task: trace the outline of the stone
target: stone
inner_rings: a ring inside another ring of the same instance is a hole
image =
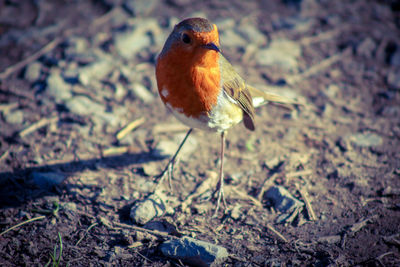
[[[31,173],[31,177],[36,185],[37,185],[42,188],[47,189],[51,189],[52,187],[57,185],[64,181],[66,177],[62,174],[54,172],[37,172],[35,171]]]
[[[163,216],[166,211],[166,206],[165,202],[166,196],[160,192],[156,192],[143,201],[136,203],[131,209],[130,213],[130,217],[136,224],[143,225],[147,223],[156,217]]]
[[[85,96],[76,96],[66,102],[65,105],[71,113],[73,113],[79,115],[89,115],[94,114],[99,112],[104,113],[104,111],[105,107],[93,101],[87,97]]]
[[[78,78],[82,85],[87,86],[93,81],[91,80],[100,80],[105,79],[106,76],[111,72],[113,68],[113,64],[111,60],[107,59],[103,58],[105,59],[99,59],[96,61],[83,67],[79,68],[79,76]]]
[[[145,103],[149,103],[153,101],[155,98],[155,96],[143,85],[139,83],[134,83],[130,89],[130,91],[132,91],[134,95],[140,99]]]
[[[138,16],[144,16],[148,15],[151,11],[153,11],[160,1],[158,0],[148,0],[144,1],[132,0],[125,0],[123,5],[126,10],[133,15]]]
[[[38,81],[41,75],[42,64],[39,62],[36,61],[31,63],[26,67],[24,78],[28,81],[32,83]]]
[[[373,39],[369,38],[366,38],[359,44],[356,50],[357,54],[364,57],[371,58],[376,48],[376,44]]]
[[[169,240],[162,243],[160,248],[163,255],[174,259],[179,260],[187,264],[195,266],[211,266],[215,265],[220,264],[229,256],[229,254],[226,248],[207,242],[188,237],[181,237],[183,238]]]
[[[390,63],[391,65],[396,67],[400,67],[400,45],[398,45],[395,52],[392,55],[390,59]]]
[[[125,0],[123,5],[126,10],[131,14],[137,16],[145,16],[149,14],[159,3],[159,0],[148,0],[144,1],[134,0]]]
[[[397,90],[400,90],[400,69],[396,69],[398,70],[391,70],[388,75],[387,78],[387,82],[390,87]]]
[[[221,46],[224,47],[243,47],[247,46],[247,41],[232,29],[230,29],[221,33],[220,38]]]
[[[358,133],[348,136],[348,140],[349,140],[354,144],[360,147],[372,147],[381,145],[383,141],[382,137],[377,134],[373,133]]]
[[[118,54],[122,57],[127,60],[132,60],[135,55],[140,51],[151,45],[151,40],[148,34],[146,34],[146,30],[141,27],[137,27],[136,29],[117,34],[114,41],[115,48]]]
[[[14,110],[16,111],[11,111],[4,114],[4,118],[7,123],[14,124],[22,124],[24,121],[24,114],[22,110]]]
[[[54,98],[56,102],[61,102],[68,99],[72,97],[71,89],[71,85],[65,82],[65,81],[61,75],[61,71],[58,69],[54,69],[52,70],[51,70],[50,74],[47,79],[47,86],[46,90],[48,94]]]
[[[273,203],[275,209],[279,211],[284,214],[278,216],[276,220],[278,223],[289,222],[293,221],[298,214],[303,209],[304,203],[293,197],[288,190],[281,186],[273,186],[265,192],[265,197]]]
[[[237,30],[248,42],[259,46],[264,45],[267,43],[267,39],[265,35],[254,26],[254,25],[246,23],[239,26]]]
[[[152,153],[154,157],[161,158],[167,158],[173,156],[181,143],[185,136],[185,134],[179,134],[174,137],[174,141],[164,140],[160,141],[156,146]],[[193,136],[189,136],[181,150],[178,156],[179,159],[184,160],[186,159],[196,150],[198,143],[197,139]]]
[[[271,42],[271,44],[267,48],[259,50],[256,56],[256,61],[258,65],[265,66],[276,66],[289,71],[293,71],[297,70],[298,64],[297,59],[301,54],[301,48],[299,44],[293,41],[289,40],[282,39],[278,39]]]
[[[225,31],[226,30],[234,28],[234,27],[236,24],[234,19],[232,18],[223,18],[215,20],[215,24],[218,26],[218,30],[221,32]]]

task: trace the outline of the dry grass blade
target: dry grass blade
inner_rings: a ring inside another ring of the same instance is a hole
[[[39,220],[46,218],[47,217],[43,215],[43,216],[36,217],[20,223],[14,226],[13,226],[6,230],[0,233],[0,236],[4,235],[6,233],[23,225],[34,221]]]
[[[309,219],[313,221],[317,220],[315,213],[308,196],[308,192],[304,189],[300,188],[300,186],[296,185],[296,188],[297,186],[300,193],[302,199],[304,200]]]
[[[268,224],[265,226],[272,232],[281,240],[286,243],[289,241],[280,233],[272,226],[273,225]]]
[[[116,136],[117,140],[121,140],[122,139],[129,133],[139,126],[145,122],[145,118],[143,117],[140,118],[135,120],[131,122],[117,133]]]
[[[58,116],[54,116],[56,117],[48,118],[44,118],[34,123],[23,130],[19,133],[20,138],[21,137],[24,137],[29,134],[49,124],[57,122],[59,120]]]

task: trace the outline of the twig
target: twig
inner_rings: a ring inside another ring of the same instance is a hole
[[[359,222],[352,225],[349,230],[353,233],[355,233],[357,232],[367,225],[367,223],[371,221],[376,219],[378,216],[379,215],[375,215],[363,220]]]
[[[6,150],[0,157],[0,162],[4,159],[8,157],[9,153],[9,150]]]
[[[98,223],[93,223],[93,224],[89,226],[87,230],[85,232],[83,236],[79,239],[75,245],[76,246],[81,242],[88,233],[94,226],[98,225]]]
[[[124,224],[123,223],[113,222],[114,225],[130,229],[143,232],[146,232],[155,236],[157,236],[163,238],[178,238],[167,233],[165,233],[153,230],[143,228],[136,226]]]
[[[234,195],[238,196],[242,199],[247,199],[251,201],[257,206],[262,208],[263,206],[261,202],[257,199],[239,190],[234,187],[226,187],[229,188],[233,193],[234,191]]]
[[[117,140],[121,140],[122,139],[130,132],[134,129],[139,126],[145,122],[145,118],[143,117],[140,118],[131,122],[117,133],[116,136]]]
[[[7,68],[1,73],[0,74],[0,80],[3,80],[13,73],[20,70],[25,67],[25,66],[31,62],[36,60],[45,54],[51,51],[52,50],[62,42],[64,38],[62,37],[58,37],[56,38],[50,42],[41,49],[35,53],[23,60],[14,65],[11,66]]]
[[[18,102],[12,102],[14,103],[0,104],[0,111],[4,113],[8,113],[9,111],[10,110],[15,108],[18,107]]]
[[[348,48],[343,51],[344,52],[338,53],[330,57],[311,67],[302,73],[288,77],[286,79],[287,83],[291,85],[293,85],[303,80],[319,73],[330,67],[332,65],[346,57],[352,52],[351,48]]]
[[[6,230],[0,233],[0,237],[1,236],[10,231],[23,225],[34,221],[39,220],[46,218],[47,217],[43,215],[43,216],[36,217],[20,223],[14,226],[13,226]]]
[[[29,134],[47,125],[55,122],[59,120],[58,116],[54,116],[56,117],[48,118],[44,118],[34,123],[23,130],[19,133],[20,138],[21,137],[24,137]]]
[[[314,172],[311,170],[300,170],[302,171],[297,171],[288,173],[284,176],[290,178],[301,176],[304,176],[312,174]]]
[[[143,255],[138,251],[136,251],[137,254],[143,258],[151,263],[154,262],[150,260],[150,259]]]
[[[287,243],[288,243],[288,240],[280,233],[270,224],[267,224],[266,227],[284,242]]]
[[[301,188],[300,187],[297,183],[296,186],[298,190],[300,193],[301,197],[304,201],[306,205],[306,209],[308,214],[309,219],[312,221],[318,220],[317,219],[317,218],[314,211],[308,196],[308,193],[305,189]]]

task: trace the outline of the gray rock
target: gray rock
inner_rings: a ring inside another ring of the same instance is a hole
[[[230,18],[222,18],[224,19],[219,19],[215,20],[215,23],[218,27],[219,31],[223,32],[223,31],[234,28],[234,27],[236,24],[234,19]]]
[[[149,103],[153,101],[155,98],[155,97],[146,87],[139,83],[134,83],[130,89],[133,93],[134,95],[140,99],[145,103]]]
[[[164,140],[163,140],[158,143],[153,151],[153,156],[162,158],[169,157],[173,156],[178,148],[183,139],[185,135],[186,134],[179,134],[174,137],[174,141]],[[198,143],[197,139],[193,136],[189,136],[181,150],[178,156],[178,158],[183,160],[186,159],[196,150]]]
[[[297,59],[301,54],[301,48],[299,44],[295,42],[288,40],[283,39],[279,39],[271,42],[268,48],[262,49],[257,53],[256,60],[259,65],[264,66],[276,66],[286,70],[293,71],[297,70],[298,64]]]
[[[16,111],[11,111],[4,114],[4,118],[7,123],[14,124],[22,124],[24,121],[24,116],[23,111],[19,110],[14,110]]]
[[[32,83],[40,79],[42,64],[39,62],[36,61],[31,63],[26,67],[24,78],[25,77],[26,80]]]
[[[396,67],[400,67],[400,46],[398,45],[395,52],[391,57],[390,59],[390,63],[391,65]]]
[[[137,53],[147,47],[151,45],[151,40],[149,36],[146,32],[146,28],[138,27],[134,30],[128,31],[127,32],[119,33],[115,38],[114,42],[116,50],[120,56],[127,60],[131,60]]]
[[[143,225],[147,223],[156,217],[162,216],[166,211],[166,206],[165,202],[166,196],[160,192],[158,192],[149,196],[146,200],[136,203],[131,209],[130,216],[133,221],[137,224]]]
[[[95,102],[94,102],[87,97],[85,96],[76,96],[66,102],[65,104],[69,111],[75,114],[80,115],[89,115],[97,113],[104,113],[104,106],[101,105]]]
[[[245,23],[247,24],[243,24],[238,27],[238,32],[244,37],[245,37],[248,42],[259,46],[264,45],[266,44],[267,40],[266,36],[253,25],[251,24]]]
[[[161,251],[164,256],[183,261],[184,263],[195,266],[210,266],[222,263],[229,255],[229,254],[226,248],[219,246],[203,241],[198,240],[188,237],[183,237],[180,239],[173,239],[165,242],[160,246]]]
[[[113,65],[112,61],[107,58],[103,58],[96,61],[86,66],[79,69],[79,80],[82,84],[86,86],[90,84],[91,83],[93,79],[98,80],[106,79],[105,78],[112,70],[114,66]]]
[[[148,0],[144,1],[132,0],[125,0],[124,3],[124,7],[132,14],[136,16],[147,15],[155,8],[160,1],[158,0]]]
[[[354,144],[361,147],[370,147],[377,146],[381,145],[383,141],[382,137],[374,133],[357,133],[349,136],[348,137],[349,140]]]
[[[391,70],[388,75],[387,78],[387,82],[390,87],[394,89],[400,90],[400,69],[396,70]]]
[[[35,184],[42,188],[46,189],[50,189],[50,188],[63,182],[66,177],[62,174],[54,172],[32,172],[31,174],[31,178],[32,178]]]
[[[286,222],[290,222],[294,220],[294,219],[303,208],[304,203],[293,197],[284,187],[280,186],[272,186],[265,194],[266,198],[272,201],[274,208],[284,214],[277,217],[276,221],[279,223]]]
[[[221,33],[220,39],[223,47],[244,47],[247,45],[247,41],[234,31],[235,30],[230,29]]]
[[[358,45],[357,50],[356,49],[358,55],[370,58],[372,57],[372,55],[376,48],[376,44],[373,39],[369,38],[366,38]]]
[[[61,78],[61,73],[59,69],[55,69],[50,72],[50,74],[47,79],[47,87],[46,89],[48,94],[54,98],[56,102],[60,102],[68,99],[72,97],[71,89],[71,85],[65,82],[65,81],[62,76]]]
[[[86,38],[78,37],[75,36],[75,37],[68,38],[67,43],[67,47],[65,50],[66,55],[73,58],[80,55],[85,54],[89,51],[88,50],[89,44],[87,39]]]

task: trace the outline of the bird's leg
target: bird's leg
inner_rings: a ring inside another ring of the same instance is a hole
[[[163,180],[166,174],[168,174],[168,181],[170,189],[172,188],[171,181],[173,174],[173,170],[176,158],[187,139],[191,133],[193,129],[192,127],[186,134],[186,135],[179,146],[177,150],[163,171],[157,178],[161,180],[158,181],[159,184]]]
[[[216,216],[219,209],[220,204],[221,200],[221,198],[226,209],[227,206],[226,201],[224,195],[223,186],[224,182],[223,171],[224,159],[225,139],[225,132],[222,132],[221,135],[221,144],[220,159],[220,163],[219,180],[217,186],[218,197],[217,198],[217,206],[214,215]]]

